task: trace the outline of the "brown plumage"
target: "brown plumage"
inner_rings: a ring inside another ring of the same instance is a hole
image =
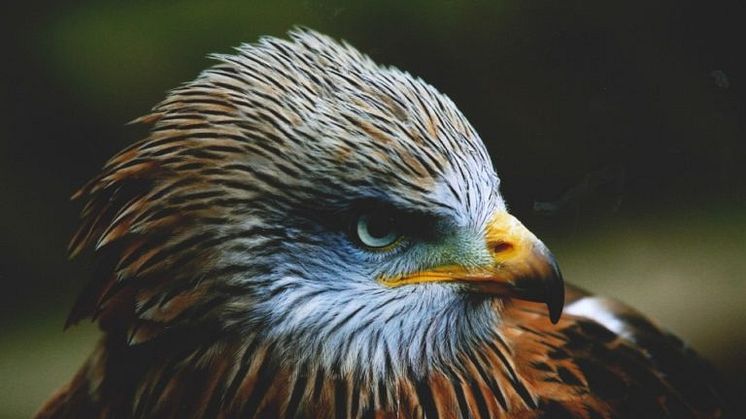
[[[93,248],[98,265],[95,279],[80,297],[67,323],[93,318],[105,334],[80,372],[42,407],[37,418],[182,417],[230,418],[305,417],[480,417],[721,417],[724,409],[708,367],[675,338],[626,306],[564,286],[557,266],[547,248],[505,210],[497,178],[481,139],[452,102],[426,83],[396,69],[380,67],[354,49],[308,30],[295,30],[290,41],[268,38],[240,48],[238,54],[215,56],[219,63],[175,91],[138,122],[152,125],[149,136],[117,154],[75,197],[85,201],[81,226],[71,242],[71,254]]]

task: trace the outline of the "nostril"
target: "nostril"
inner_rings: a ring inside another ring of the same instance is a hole
[[[507,242],[500,241],[492,244],[492,249],[493,253],[501,253],[506,252],[512,249],[513,245]]]

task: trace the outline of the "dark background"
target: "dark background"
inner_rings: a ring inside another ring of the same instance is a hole
[[[395,65],[425,79],[453,98],[480,133],[491,153],[512,211],[553,248],[568,279],[598,293],[617,297],[650,314],[689,342],[720,368],[734,395],[746,395],[746,277],[746,122],[745,9],[744,1],[649,1],[547,0],[360,2],[311,0],[295,2],[210,1],[162,2],[21,2],[1,13],[4,44],[0,67],[0,283],[0,417],[27,417],[49,393],[71,375],[90,350],[97,333],[88,325],[62,333],[63,320],[77,292],[90,277],[90,260],[67,261],[64,247],[76,224],[78,205],[67,198],[113,154],[144,133],[123,123],[147,112],[169,89],[193,78],[209,64],[208,52],[228,52],[241,42],[253,42],[262,34],[281,36],[294,25],[302,24],[352,43],[381,63]]]

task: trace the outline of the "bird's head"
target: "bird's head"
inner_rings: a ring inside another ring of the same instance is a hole
[[[330,369],[378,371],[409,368],[421,370],[494,332],[502,307],[517,298],[546,304],[551,321],[558,320],[564,299],[562,278],[551,254],[539,240],[507,212],[488,153],[474,129],[449,99],[421,80],[396,69],[379,66],[349,46],[310,31],[292,31],[290,42],[268,37],[254,45],[243,45],[236,55],[217,55],[218,64],[173,92],[142,121],[154,124],[150,134],[109,161],[101,174],[78,193],[88,199],[81,228],[71,244],[74,253],[89,244],[101,255],[103,274],[82,297],[70,320],[97,315],[106,329],[124,331],[133,345],[175,330],[213,330],[218,337],[271,340],[286,357],[318,360]]]

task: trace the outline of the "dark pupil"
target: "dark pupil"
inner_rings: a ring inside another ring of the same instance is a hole
[[[368,233],[371,237],[376,238],[382,238],[386,236],[391,232],[392,228],[392,222],[389,218],[385,217],[370,217],[367,224]]]

